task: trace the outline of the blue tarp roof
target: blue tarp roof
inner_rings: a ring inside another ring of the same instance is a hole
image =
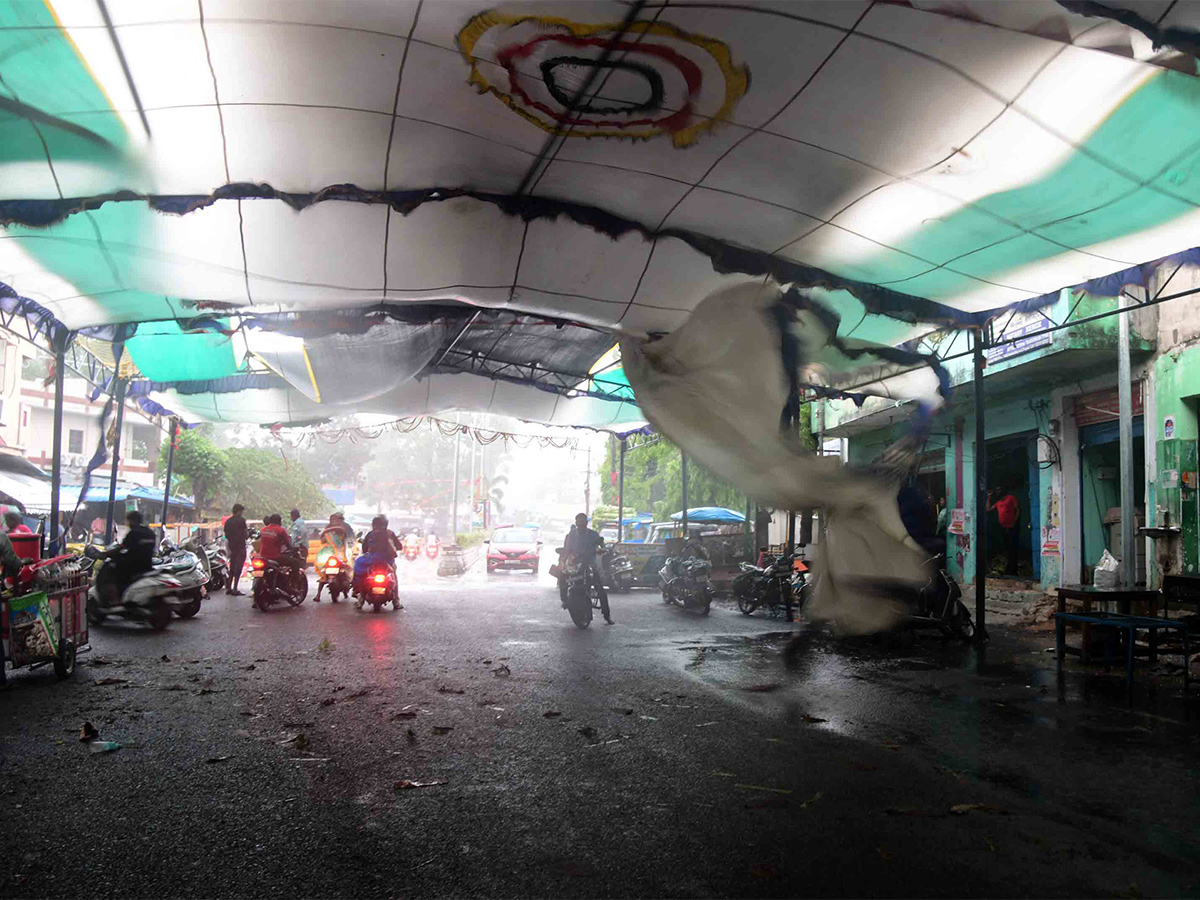
[[[133,484],[118,482],[114,501],[123,503],[129,496],[137,499],[157,502],[161,504],[163,496],[162,490]],[[90,486],[85,499],[86,503],[107,503],[109,499],[109,483],[107,479],[99,479]],[[62,485],[60,492],[60,506],[65,510],[74,509],[79,497],[81,485]],[[169,505],[194,508],[194,503],[191,497],[173,496],[169,500]]]
[[[639,513],[634,516],[622,519],[621,525],[642,524],[646,524],[652,522],[653,518],[652,514],[646,513]]]
[[[687,513],[689,522],[712,523],[743,523],[747,520],[743,514],[727,508],[717,507],[699,507],[688,509]],[[682,511],[673,514],[669,517],[675,521],[682,521]]]

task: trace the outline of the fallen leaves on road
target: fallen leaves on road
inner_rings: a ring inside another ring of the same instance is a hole
[[[591,726],[584,726],[577,728],[577,732],[581,735],[590,740],[595,740],[597,737],[597,732],[595,728]]]
[[[805,714],[801,717],[803,722],[812,724],[819,723],[823,723],[828,721],[827,719]]]
[[[638,719],[649,721],[658,721],[657,717],[650,716],[646,715],[640,715]]]
[[[560,717],[562,712],[550,710],[543,713],[543,717],[549,719]]]
[[[90,742],[97,739],[99,735],[98,731],[90,721],[85,721],[81,727],[79,739],[82,742]]]
[[[776,691],[782,686],[777,683],[766,683],[749,686],[742,689],[749,692],[763,692],[763,693]]]
[[[406,790],[444,785],[448,783],[446,780],[425,781],[414,781],[405,779],[394,782],[394,788],[398,790]]]
[[[94,741],[89,744],[89,749],[92,754],[105,753],[114,751],[120,749],[121,745],[117,742],[113,741]]]
[[[357,699],[372,693],[372,688],[365,688],[348,695],[347,699]]]
[[[329,697],[322,700],[320,705],[324,707],[332,706],[336,701],[336,697]]]
[[[406,736],[409,742],[416,742],[417,738],[416,732],[410,727],[406,731]]]
[[[793,792],[789,789],[783,789],[766,786],[740,783],[736,783],[735,787],[740,789],[764,791],[769,792],[788,795]]]
[[[169,656],[165,653],[160,656],[160,661],[165,662],[169,662],[170,660]]]
[[[111,676],[95,680],[93,684],[100,686],[111,685],[124,684],[128,682],[128,679]]]
[[[413,709],[405,708],[393,714],[392,719],[409,719],[414,718],[418,715],[419,711],[418,709]]]
[[[611,711],[619,714],[628,716],[633,714],[633,708],[625,707],[610,707]]]
[[[224,692],[224,690],[220,689],[210,688],[206,687],[201,689],[197,694],[201,696]]]
[[[737,777],[735,773],[720,771],[714,771],[709,774],[718,777]]]
[[[438,693],[461,695],[465,693],[464,689],[460,689],[444,686],[438,687]]]
[[[971,812],[981,812],[998,813],[1002,811],[999,808],[991,805],[980,803],[963,803],[950,806],[950,812],[957,815],[964,815]]]
[[[92,667],[99,667],[113,664],[113,662],[107,658],[103,657],[92,658],[87,664]]]
[[[819,790],[810,799],[798,805],[800,809],[804,809],[815,803],[821,799],[823,795]]]
[[[702,728],[712,726],[720,723],[717,721],[710,721],[695,725],[694,727],[698,728]]]
[[[915,807],[890,807],[883,810],[886,815],[919,818],[944,818],[947,814],[944,812],[936,810],[931,810]]]
[[[494,677],[507,677],[511,676],[511,669],[506,664],[502,664],[493,671]]]
[[[233,757],[228,755],[222,755],[224,756],[211,757],[205,760],[207,764],[216,764],[225,762],[231,759]]]
[[[244,671],[255,671],[257,667],[252,663],[240,668]]]
[[[892,853],[886,850],[881,847],[876,847],[875,850],[876,852],[883,861],[890,861],[892,857]]]
[[[329,653],[335,649],[335,645],[330,641],[328,637],[325,637],[317,646],[318,650],[324,653]]]
[[[453,730],[453,726],[446,726],[433,726],[432,731],[435,735],[443,735],[448,733]]]
[[[300,751],[306,750],[309,745],[309,741],[304,733],[300,732],[278,743],[281,745],[294,744],[296,749]]]
[[[184,686],[180,684],[171,684],[160,689],[166,691],[183,691],[187,689]]]

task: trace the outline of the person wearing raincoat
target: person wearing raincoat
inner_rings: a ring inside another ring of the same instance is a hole
[[[327,583],[326,564],[331,556],[335,556],[339,559],[343,571],[352,571],[352,566],[356,539],[353,529],[346,523],[342,512],[335,512],[331,514],[329,523],[321,534],[322,546],[315,559],[318,576],[318,587],[314,602],[320,602],[321,592]]]

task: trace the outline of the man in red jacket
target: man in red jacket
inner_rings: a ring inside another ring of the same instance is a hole
[[[999,522],[1005,533],[1005,542],[1007,554],[1007,562],[1005,574],[1014,576],[1018,574],[1017,562],[1018,550],[1018,535],[1019,505],[1016,498],[1011,491],[1006,488],[995,492],[1001,495],[999,499],[994,502],[988,507],[988,512],[994,510],[998,513]]]

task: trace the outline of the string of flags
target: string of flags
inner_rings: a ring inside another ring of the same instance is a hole
[[[337,428],[320,428],[306,430],[291,442],[284,440],[280,429],[272,429],[277,437],[297,450],[312,448],[319,442],[331,444],[347,439],[353,442],[376,439],[389,432],[407,434],[424,426],[447,437],[453,437],[461,434],[485,446],[498,442],[524,449],[535,444],[543,448],[566,449],[576,450],[579,446],[578,438],[573,436],[559,437],[544,435],[525,434],[475,427],[430,416],[410,416],[370,425],[359,425]]]

